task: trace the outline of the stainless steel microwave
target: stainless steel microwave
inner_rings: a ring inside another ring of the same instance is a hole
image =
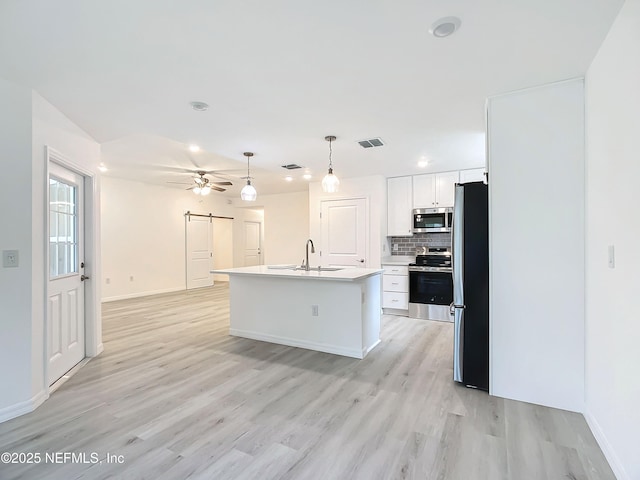
[[[413,209],[413,222],[412,229],[413,233],[451,232],[451,230],[453,219],[453,208],[426,208],[422,209]]]

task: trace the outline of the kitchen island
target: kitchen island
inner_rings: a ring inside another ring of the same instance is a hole
[[[236,336],[352,357],[362,359],[379,343],[381,308],[381,269],[357,268],[348,268],[332,270],[296,269],[292,266],[258,266],[213,270],[217,274],[228,274],[230,278],[230,334]]]

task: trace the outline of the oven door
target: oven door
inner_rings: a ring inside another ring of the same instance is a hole
[[[452,322],[449,306],[453,300],[453,280],[451,272],[425,271],[412,271],[410,266],[409,277],[409,317],[413,318]]]
[[[421,271],[409,271],[409,302],[413,303],[443,305],[449,306],[453,300],[453,280],[451,272]]]

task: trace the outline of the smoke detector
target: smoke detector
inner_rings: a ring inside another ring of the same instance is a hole
[[[208,103],[197,101],[192,101],[194,102],[190,102],[190,104],[193,110],[202,112],[203,111],[207,111],[209,107]]]
[[[429,32],[434,36],[438,38],[442,38],[450,36],[458,30],[461,24],[460,18],[454,17],[445,17],[438,20],[431,25]]]

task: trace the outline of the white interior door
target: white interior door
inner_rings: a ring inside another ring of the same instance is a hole
[[[187,289],[199,288],[213,285],[213,276],[211,273],[213,260],[212,243],[212,219],[207,216],[202,216],[186,215],[186,259]]]
[[[84,177],[57,164],[50,162],[48,227],[49,233],[49,275],[47,295],[47,315],[48,369],[49,384],[53,383],[80,362],[85,356],[85,295],[84,280],[88,278],[83,275],[84,263]]]
[[[367,245],[367,233],[366,200],[362,198],[344,200],[326,201],[321,202],[321,234],[322,238],[321,261],[324,266],[365,267],[367,263],[366,249]]]
[[[245,237],[245,266],[262,265],[261,257],[262,259],[261,244],[261,222],[245,221],[244,223]]]

